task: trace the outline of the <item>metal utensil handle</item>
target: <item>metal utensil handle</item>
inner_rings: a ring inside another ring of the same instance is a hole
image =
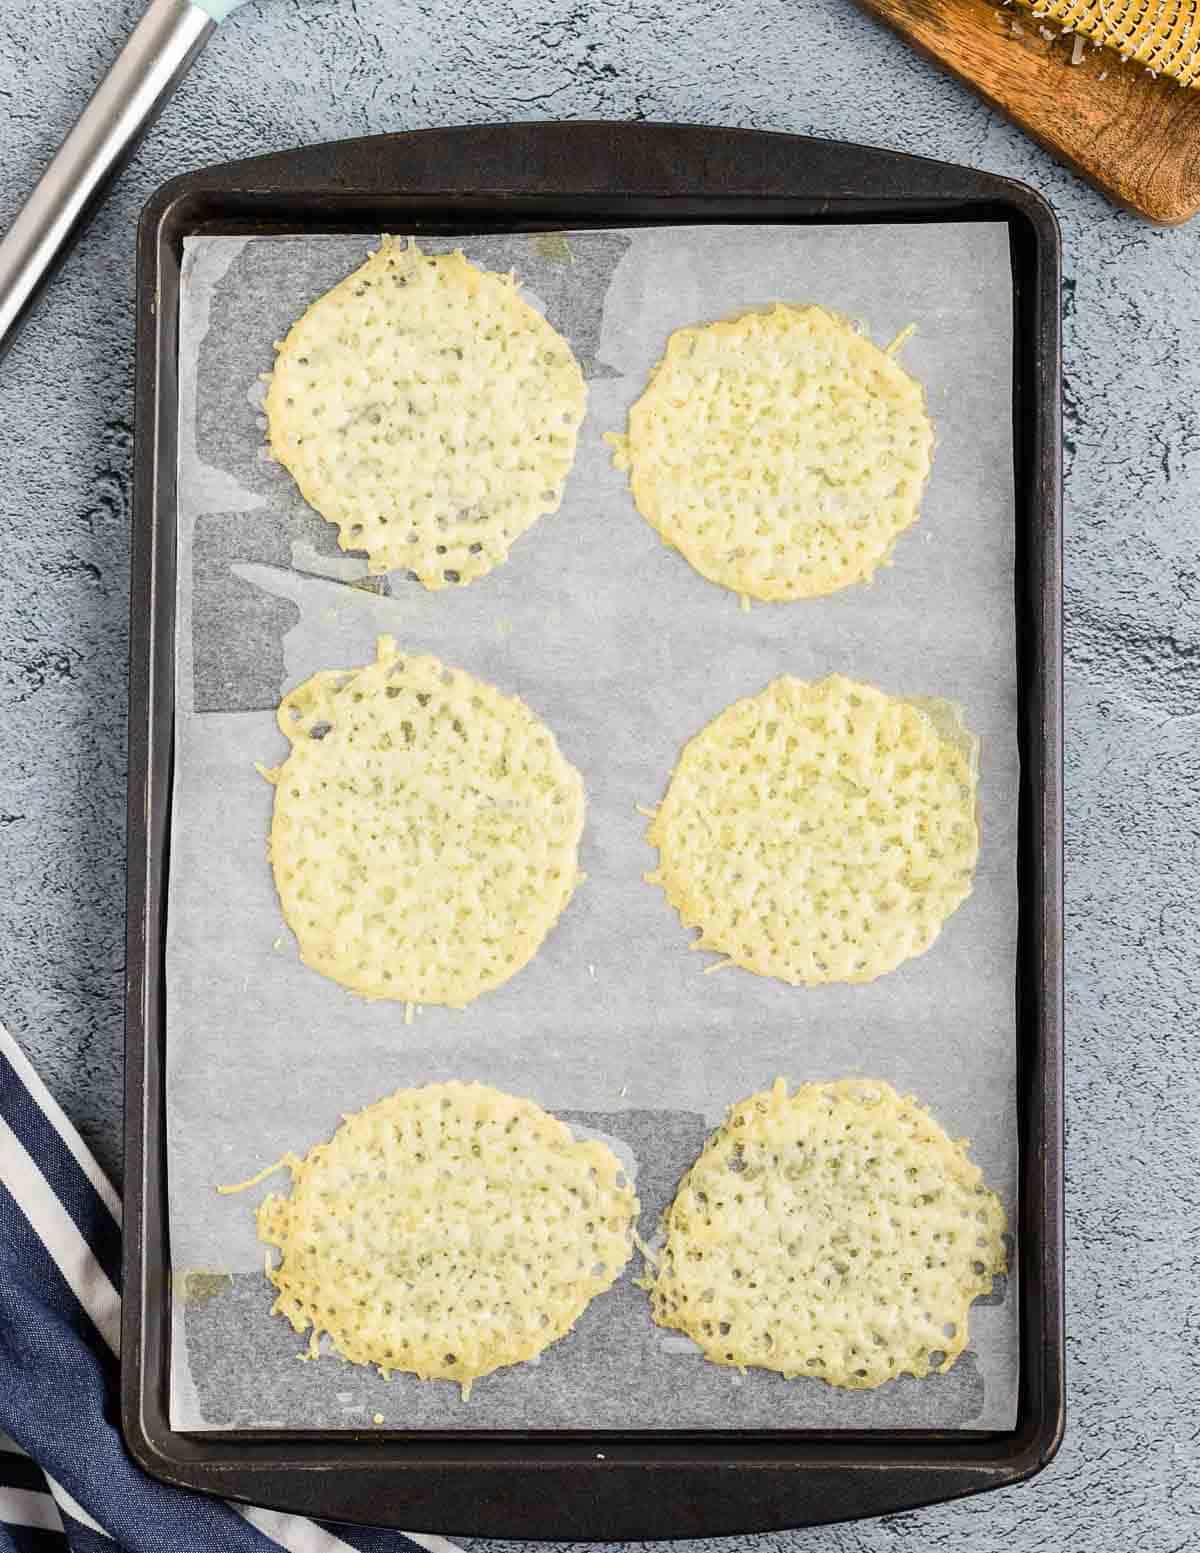
[[[131,153],[217,24],[189,0],[152,0],[148,10],[0,244],[0,353],[1,357],[43,282]]]

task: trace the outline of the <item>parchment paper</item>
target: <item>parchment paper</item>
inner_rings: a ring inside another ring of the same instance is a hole
[[[270,1308],[254,1206],[286,1173],[237,1198],[213,1190],[330,1136],[341,1116],[402,1086],[462,1077],[531,1097],[579,1128],[607,1137],[635,1170],[647,1237],[705,1136],[730,1103],[784,1075],[793,1082],[858,1074],[882,1077],[927,1101],[952,1135],[963,1135],[1014,1217],[1016,1182],[1014,985],[1016,793],[1010,262],[1004,225],[699,228],[430,240],[494,269],[517,268],[531,297],[572,341],[589,380],[589,409],[562,509],[518,541],[507,564],[468,588],[432,595],[400,574],[367,580],[364,560],[337,551],[334,528],[307,509],[285,471],[265,458],[261,378],[290,322],[375,246],[363,236],[190,240],[185,258],[180,351],[178,698],[168,941],[167,1103],[174,1322],[170,1411],[176,1428],[279,1426],[445,1428],[866,1427],[1011,1428],[1016,1414],[1017,1302],[1005,1284],[972,1308],[970,1348],[949,1374],[858,1393],[709,1365],[687,1339],[653,1327],[632,1267],[539,1362],[483,1380],[465,1406],[453,1385],[379,1376],[330,1356],[301,1365],[302,1340]],[[265,850],[273,792],[253,768],[287,753],[273,715],[281,693],[318,669],[366,663],[380,631],[520,694],[549,724],[587,784],[586,883],[529,967],[462,1013],[427,1007],[406,1027],[403,1006],[364,1002],[302,966],[280,914]],[[798,990],[732,968],[710,977],[662,893],[641,880],[656,860],[635,805],[658,802],[684,742],[729,703],[785,672],[816,678],[836,669],[901,694],[958,700],[982,742],[982,849],[974,891],[929,952],[870,985]],[[923,515],[874,584],[815,601],[739,608],[736,596],[702,579],[639,515],[600,435],[621,428],[673,328],[778,299],[819,302],[864,321],[880,344],[916,322],[902,359],[926,387],[939,438]]]

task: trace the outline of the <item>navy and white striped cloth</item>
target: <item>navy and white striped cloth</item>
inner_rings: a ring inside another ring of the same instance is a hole
[[[458,1553],[445,1538],[335,1526],[181,1492],[146,1478],[126,1455],[118,1426],[118,1363],[120,1332],[120,1202],[112,1187],[11,1036],[0,1026],[0,1553],[232,1553],[353,1553]]]

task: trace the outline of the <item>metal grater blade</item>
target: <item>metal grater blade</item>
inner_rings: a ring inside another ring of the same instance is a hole
[[[1168,75],[1184,86],[1200,86],[1200,0],[1019,0],[1038,17],[1056,22],[1063,28],[1117,51],[1124,60],[1141,64],[1154,75]]]

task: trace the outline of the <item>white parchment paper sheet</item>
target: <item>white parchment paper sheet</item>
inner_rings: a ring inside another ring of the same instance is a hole
[[[213,1189],[329,1136],[341,1116],[403,1086],[461,1077],[526,1095],[615,1145],[636,1170],[647,1236],[705,1135],[730,1103],[784,1075],[793,1082],[863,1073],[924,1098],[952,1135],[968,1135],[987,1177],[1015,1213],[1016,684],[1014,663],[1011,270],[1003,224],[900,226],[718,227],[429,240],[492,268],[517,268],[531,297],[572,341],[589,377],[589,409],[562,509],[519,540],[506,566],[468,588],[432,595],[401,575],[367,580],[364,560],[337,552],[333,529],[306,508],[285,471],[264,458],[261,379],[288,324],[374,246],[366,237],[190,240],[185,258],[180,353],[178,708],[168,940],[167,1086],[171,1249],[175,1295],[171,1412],[175,1427],[368,1426],[377,1413],[392,1427],[1012,1427],[1018,1380],[1016,1297],[1009,1283],[972,1309],[970,1349],[949,1374],[860,1393],[709,1365],[686,1339],[655,1329],[631,1269],[542,1360],[485,1379],[465,1406],[452,1385],[378,1376],[331,1357],[300,1365],[301,1340],[270,1309],[254,1204],[286,1175],[234,1199]],[[318,669],[367,662],[382,631],[521,695],[551,726],[589,791],[583,886],[529,968],[461,1013],[428,1007],[407,1027],[402,1006],[364,1002],[302,966],[280,914],[265,850],[273,791],[254,771],[286,754],[272,712],[281,692]],[[683,743],[726,705],[784,672],[812,678],[837,670],[901,693],[958,700],[982,742],[982,850],[974,892],[929,953],[870,985],[799,990],[731,968],[711,977],[661,893],[641,880],[656,861],[635,806],[659,801]],[[915,322],[902,359],[926,387],[939,439],[922,517],[876,582],[822,600],[739,609],[737,597],[703,579],[640,518],[601,438],[623,424],[673,328],[777,300],[816,301],[863,321],[880,344]]]

